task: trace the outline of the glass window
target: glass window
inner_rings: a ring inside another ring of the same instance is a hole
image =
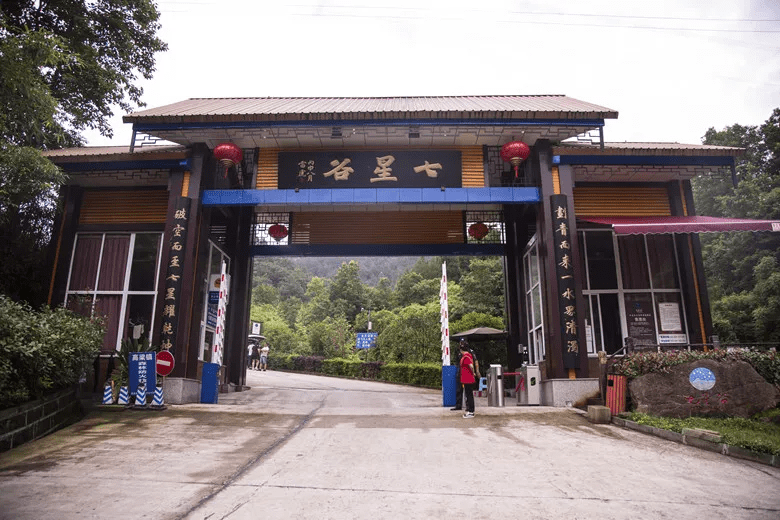
[[[129,291],[147,291],[154,290],[157,270],[160,236],[159,234],[136,234],[131,270]]]
[[[102,235],[78,235],[76,241],[70,279],[70,290],[75,291],[87,291],[94,290],[97,285],[97,274],[98,266],[102,244]]]
[[[152,311],[154,307],[154,300],[155,296],[151,294],[134,294],[129,295],[126,308],[126,313],[124,338],[137,339],[145,338],[149,340],[152,320]]]
[[[586,299],[586,326],[591,328],[587,338],[589,352],[604,350],[611,354],[622,348],[626,337],[633,338],[635,344],[655,345],[687,342],[685,311],[682,294],[679,287],[679,275],[677,267],[677,254],[673,237],[668,235],[615,236],[612,231],[587,230],[580,233],[580,253],[587,266],[588,279],[583,280],[583,293]],[[616,277],[618,260],[620,264],[620,278]]]
[[[106,321],[106,333],[104,337],[103,351],[118,349],[122,338],[130,338],[136,332],[148,338],[152,328],[156,293],[156,275],[158,267],[161,239],[161,233],[93,233],[77,235],[68,287],[66,293],[66,305],[71,309],[82,314],[102,316]]]
[[[617,294],[599,294],[601,317],[601,323],[603,331],[603,335],[604,349],[608,354],[612,354],[623,347],[621,320]]]
[[[644,242],[644,236],[626,236],[618,237],[618,241],[621,261],[622,280],[624,289],[650,289],[647,259]]]
[[[98,291],[122,291],[124,287],[125,276],[127,268],[127,261],[130,242],[130,235],[106,235],[104,240],[100,266],[100,272],[98,286]]]
[[[671,235],[647,235],[647,245],[653,289],[675,289],[679,288],[679,283],[677,273],[677,268],[675,260],[676,256],[673,238]]]
[[[615,255],[611,231],[605,232],[591,232],[587,233],[587,256],[588,272],[590,283],[590,289],[594,290],[613,289],[617,289],[617,281]]]

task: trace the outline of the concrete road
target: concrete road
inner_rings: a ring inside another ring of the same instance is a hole
[[[251,391],[219,395],[220,404],[171,406],[165,411],[96,411],[77,425],[0,455],[0,519],[152,518],[157,519],[436,519],[440,518],[629,519],[780,519],[780,469],[719,455],[609,425],[591,425],[577,410],[540,407],[517,407],[509,399],[504,408],[486,407],[485,398],[477,399],[477,417],[469,420],[441,405],[441,392],[386,384],[269,371],[248,373]]]

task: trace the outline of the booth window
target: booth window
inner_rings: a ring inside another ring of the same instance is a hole
[[[580,230],[580,257],[584,265],[583,293],[586,304],[586,341],[589,354],[603,350],[610,354],[618,351],[624,344],[624,338],[631,337],[636,345],[683,344],[688,340],[682,293],[680,287],[675,243],[671,235],[641,235],[617,236],[610,230]]]
[[[545,345],[543,311],[543,290],[540,271],[538,248],[538,242],[535,235],[528,244],[523,258],[525,278],[527,319],[528,327],[528,341],[529,363],[533,365],[538,364],[545,356]]]
[[[161,233],[77,233],[75,241],[66,294],[66,307],[87,316],[100,316],[107,321],[102,351],[119,350],[122,339],[149,339],[153,325],[155,300],[161,256]]]

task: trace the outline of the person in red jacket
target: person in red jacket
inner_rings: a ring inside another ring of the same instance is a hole
[[[463,390],[466,398],[466,413],[462,416],[465,418],[473,418],[475,409],[473,393],[476,381],[474,360],[465,342],[461,342],[459,345],[461,355],[460,360],[460,382],[463,386]]]

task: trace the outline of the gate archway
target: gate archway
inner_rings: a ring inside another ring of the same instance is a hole
[[[623,338],[636,337],[644,341],[705,342],[712,330],[698,242],[697,231],[689,179],[695,174],[733,167],[736,148],[603,142],[604,120],[618,117],[616,111],[563,96],[480,96],[433,98],[281,98],[193,99],[124,116],[135,130],[130,147],[46,152],[72,176],[63,193],[65,210],[58,227],[50,302],[67,302],[85,295],[112,317],[105,347],[107,354],[141,324],[153,343],[168,347],[177,359],[173,375],[181,382],[182,394],[197,383],[204,359],[205,333],[211,326],[209,307],[216,266],[225,262],[232,282],[225,331],[223,385],[243,385],[248,318],[250,261],[253,255],[363,256],[382,255],[496,255],[504,257],[509,345],[541,344],[548,379],[586,378],[597,366],[596,351],[616,349]],[[658,216],[675,218],[641,233],[667,233],[667,239],[622,239],[616,226]],[[501,148],[509,142],[525,142],[530,156],[517,168],[502,161]],[[241,150],[241,157],[225,166],[212,153],[223,142]],[[473,240],[469,228],[489,221],[499,240]],[[657,288],[648,273],[670,273]],[[278,240],[269,228],[284,225],[288,234]],[[141,287],[134,284],[136,270],[148,279]],[[162,139],[176,146],[148,146],[147,142]],[[615,271],[606,280],[595,275]],[[633,274],[631,265],[646,266]]]

